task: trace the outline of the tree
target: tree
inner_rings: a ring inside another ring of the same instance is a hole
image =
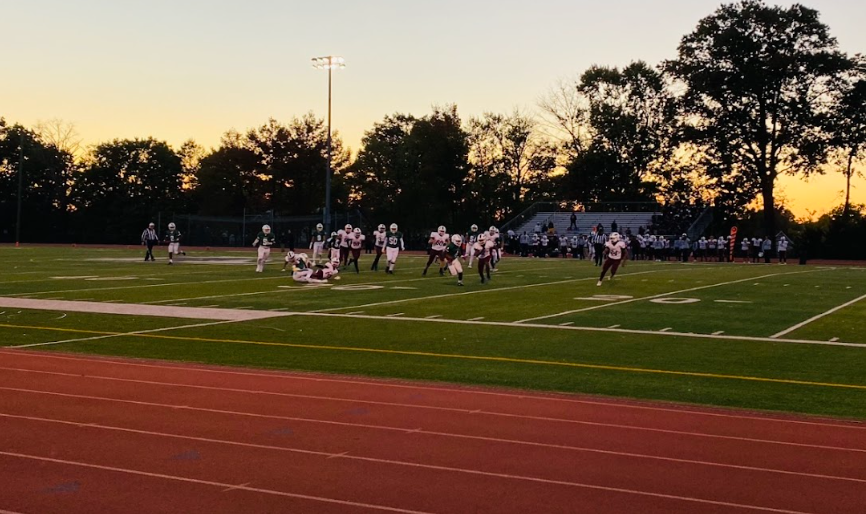
[[[53,146],[60,151],[67,153],[75,157],[82,151],[82,141],[74,123],[65,121],[58,118],[54,118],[46,121],[39,121],[34,128],[34,132],[39,135],[40,139],[47,145]]]
[[[560,145],[570,160],[575,159],[588,145],[589,136],[588,131],[588,122],[589,110],[585,97],[579,93],[577,86],[578,80],[564,78],[557,81],[538,102],[542,114],[542,118],[549,135],[560,142]]]
[[[833,116],[832,144],[836,150],[835,164],[841,171],[846,179],[845,199],[842,214],[847,216],[850,211],[850,196],[851,180],[854,175],[863,176],[855,167],[866,159],[866,60],[859,59],[859,66],[853,71],[853,80],[844,82],[839,97],[834,107]]]
[[[787,8],[768,6],[757,0],[746,1],[722,6],[713,14],[700,21],[696,29],[681,40],[677,59],[666,64],[667,71],[684,86],[684,93],[681,99],[681,115],[686,124],[685,139],[703,150],[705,168],[719,189],[734,186],[762,199],[766,234],[774,234],[775,182],[780,173],[805,174],[818,171],[827,154],[826,140],[828,91],[840,72],[850,67],[850,61],[839,52],[827,26],[820,22],[818,12],[797,4]]]

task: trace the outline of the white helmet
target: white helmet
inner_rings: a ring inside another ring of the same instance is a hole
[[[316,225],[316,229],[319,231],[323,231],[324,227],[322,223],[320,223]]]
[[[479,241],[483,243],[484,241],[485,243],[488,239],[488,237],[487,233],[482,232],[479,236]]]
[[[491,226],[489,229],[490,233],[494,233],[492,234],[498,233],[498,229],[494,226]]]
[[[348,233],[349,232],[351,232],[353,227],[352,226],[351,224],[346,224],[344,228],[344,231]]]
[[[396,223],[392,223],[390,226],[390,230],[392,233],[396,233],[398,230],[398,226]]]
[[[293,251],[289,251],[286,255],[285,260],[287,262],[293,261],[295,259],[296,255]]]
[[[439,226],[437,230],[440,235],[444,235],[446,232],[447,231],[445,226]]]
[[[264,225],[262,226],[262,230],[265,234],[269,234],[271,231],[271,227],[268,225]]]
[[[478,225],[476,224],[472,224],[470,228],[472,230],[470,231],[477,232],[478,230]]]
[[[308,255],[304,253],[300,253],[302,254],[297,254],[297,256],[296,256],[299,261],[307,261],[308,259]]]
[[[175,223],[172,222],[168,224],[168,229],[171,230],[175,230],[176,228],[176,227]]]
[[[338,235],[337,232],[333,231],[331,233],[331,237],[336,237]]]
[[[613,232],[610,234],[610,238],[611,242],[615,243],[619,241],[620,239],[620,234],[617,232]]]
[[[378,231],[380,232],[384,232],[386,231],[386,227],[384,224],[380,224],[379,226],[378,224]]]
[[[462,237],[458,234],[454,234],[451,238],[452,243],[458,246],[462,244]]]
[[[360,228],[354,228],[353,232],[357,235],[360,235],[362,232]]]

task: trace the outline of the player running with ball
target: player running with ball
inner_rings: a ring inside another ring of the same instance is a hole
[[[624,267],[628,254],[626,243],[620,240],[620,236],[617,232],[613,232],[604,246],[604,261],[602,271],[596,286],[601,286],[606,274],[610,269],[611,273],[608,280],[612,280],[615,275],[617,270],[622,263]]]
[[[446,248],[450,239],[445,226],[439,226],[437,231],[431,233],[428,242],[431,246],[429,253],[429,258],[422,275],[426,276],[428,270],[431,264],[438,258],[440,262],[440,267],[439,271],[440,275],[444,275],[444,269],[446,264],[445,253]]]
[[[272,234],[270,225],[263,225],[262,231],[258,233],[257,237],[253,243],[253,247],[257,247],[258,253],[256,272],[259,273],[263,272],[265,264],[269,257],[271,248],[275,243],[275,236]]]

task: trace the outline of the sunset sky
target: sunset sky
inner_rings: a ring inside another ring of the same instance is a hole
[[[559,78],[575,76],[592,64],[623,66],[638,58],[654,64],[675,56],[678,40],[721,3],[717,0],[615,0],[453,1],[294,1],[152,0],[145,2],[94,0],[0,0],[5,45],[0,84],[0,117],[27,125],[57,117],[74,124],[87,145],[114,138],[154,137],[178,146],[189,137],[208,147],[217,145],[222,132],[262,125],[270,116],[282,120],[311,111],[324,117],[327,97],[326,72],[311,69],[310,57],[332,54],[345,56],[347,68],[336,73],[334,85],[334,127],[355,151],[365,130],[388,113],[401,112],[423,115],[435,104],[456,103],[463,119],[488,111],[535,110],[538,98]],[[846,53],[866,52],[866,3],[847,0],[806,0],[805,4],[818,10]],[[836,172],[807,182],[784,178],[779,189],[797,215],[841,204],[844,178]],[[866,204],[866,180],[856,180],[852,200]]]

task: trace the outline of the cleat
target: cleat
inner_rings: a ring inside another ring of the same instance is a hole
[[[458,281],[457,284],[458,286],[462,286],[464,285],[463,281]]]
[[[422,276],[426,276],[427,275],[427,271],[426,269],[422,272]]]
[[[600,280],[597,282],[597,286],[602,286],[602,280]]]

